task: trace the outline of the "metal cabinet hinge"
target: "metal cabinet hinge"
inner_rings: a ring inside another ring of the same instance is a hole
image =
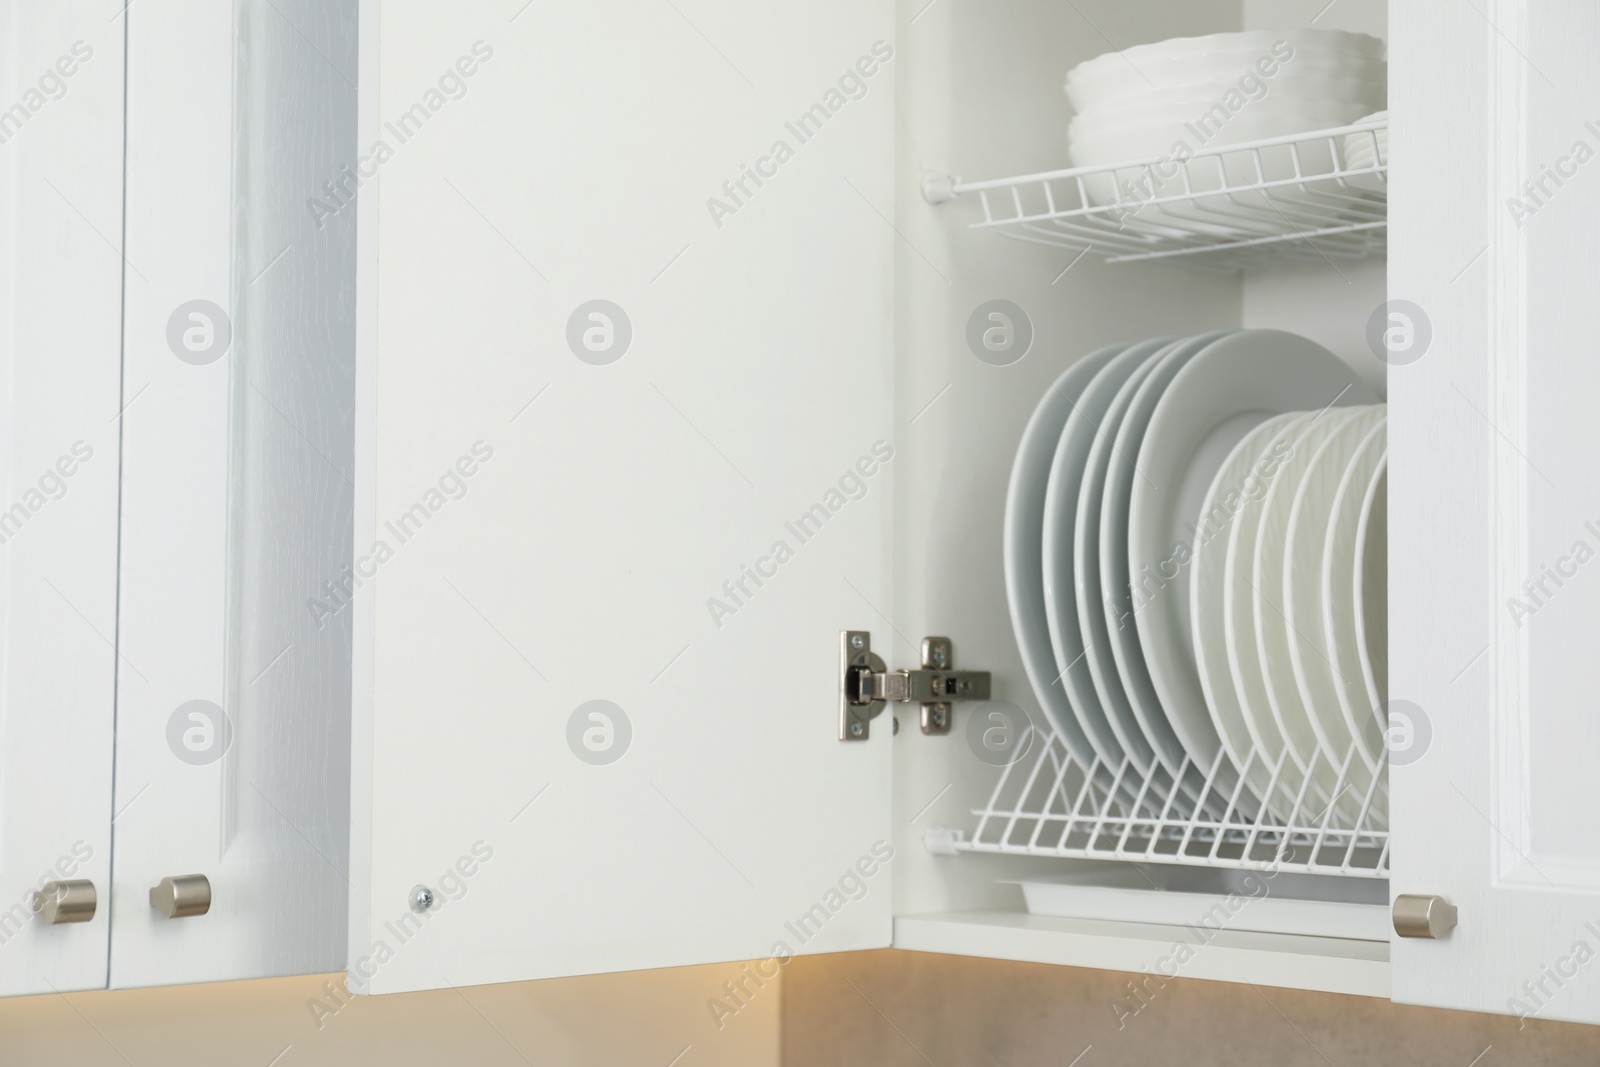
[[[922,669],[888,671],[882,659],[872,652],[870,633],[863,631],[844,631],[841,635],[841,683],[839,736],[842,741],[866,740],[870,735],[870,721],[880,713],[887,701],[920,703],[922,732],[929,734],[948,734],[953,718],[951,703],[960,700],[987,700],[990,696],[990,671],[953,670],[953,646],[946,637],[927,637],[922,642]]]

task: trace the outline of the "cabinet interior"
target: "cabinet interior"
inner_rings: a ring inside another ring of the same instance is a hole
[[[993,671],[993,697],[1021,705],[1036,722],[1046,722],[1024,671],[1009,617],[1002,565],[1002,526],[1008,478],[1020,431],[1049,384],[1076,359],[1106,344],[1219,329],[1272,327],[1306,335],[1345,359],[1382,398],[1385,366],[1366,347],[1366,319],[1386,298],[1386,263],[1380,255],[1225,275],[1161,263],[1116,264],[970,229],[977,205],[961,201],[934,205],[911,193],[915,177],[931,170],[977,180],[1067,167],[1065,128],[1071,109],[1060,87],[1070,66],[1111,49],[1178,36],[1303,26],[1314,12],[1287,1],[1061,5],[1038,0],[1018,0],[998,6],[933,5],[919,12],[902,5],[897,89],[899,182],[896,338],[897,483],[893,630],[874,636],[890,668],[912,665],[919,651],[910,643],[932,633],[953,638],[956,667]],[[973,759],[962,739],[963,705],[955,704],[955,728],[946,736],[925,736],[903,709],[895,750],[896,849],[895,914],[906,916],[1023,911],[1017,879],[1094,867],[1090,861],[989,854],[931,855],[924,842],[931,826],[970,830],[1002,771]],[[1003,367],[985,365],[958,343],[972,307],[1000,297],[1024,307],[1034,326],[1033,346],[1022,361]],[[1313,25],[1387,36],[1384,0],[1350,0],[1323,11]],[[1298,891],[1335,900],[1346,890],[1314,875]]]

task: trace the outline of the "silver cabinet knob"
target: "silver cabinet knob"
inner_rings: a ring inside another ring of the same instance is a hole
[[[44,923],[53,924],[88,922],[93,918],[97,907],[97,892],[90,880],[76,879],[72,880],[47,882],[41,890],[32,894],[30,900],[33,910],[39,914]]]
[[[149,891],[150,905],[166,918],[173,918],[203,915],[208,912],[211,901],[211,889],[208,878],[200,873],[166,877]]]
[[[1392,909],[1393,926],[1398,936],[1410,938],[1439,939],[1446,937],[1457,924],[1457,908],[1436,895],[1401,894],[1395,897]]]

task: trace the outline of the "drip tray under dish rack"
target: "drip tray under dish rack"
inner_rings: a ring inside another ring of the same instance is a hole
[[[1067,918],[1147,923],[1187,927],[1203,945],[1218,930],[1232,930],[1387,942],[1391,934],[1387,880],[1311,876],[1260,870],[1120,866],[1019,881],[1029,913]]]

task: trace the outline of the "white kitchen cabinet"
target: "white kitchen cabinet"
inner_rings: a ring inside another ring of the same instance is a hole
[[[959,666],[991,670],[996,697],[1031,703],[1008,622],[999,567],[999,519],[1015,436],[1037,397],[1069,360],[1117,338],[1267,324],[1316,335],[1383,389],[1388,369],[1366,346],[1367,321],[1389,297],[1425,307],[1436,331],[1429,357],[1395,369],[1394,692],[1431,715],[1434,748],[1394,773],[1393,889],[1460,905],[1460,926],[1437,942],[1383,941],[1228,932],[1204,945],[1182,972],[1492,1010],[1576,936],[1587,895],[1581,759],[1590,739],[1576,703],[1583,594],[1571,593],[1523,637],[1487,608],[1582,531],[1584,390],[1535,374],[1523,330],[1576,346],[1593,251],[1572,238],[1596,212],[1578,176],[1538,227],[1509,228],[1502,203],[1544,157],[1513,136],[1530,101],[1591,75],[1551,9],[1506,1],[1492,13],[1394,12],[1395,284],[1378,261],[1218,277],[1163,264],[1099,264],[970,232],[971,201],[934,208],[915,194],[921,173],[1031,173],[1059,166],[1060,72],[1107,47],[1240,25],[1229,5],[901,5],[787,13],[699,3],[678,8],[481,5],[437,11],[363,5],[361,238],[357,553],[373,560],[356,601],[351,967],[368,991],[878,945],[1147,970],[1185,929],[1027,916],[1006,880],[1063,868],[1068,849],[1004,845],[974,853],[974,811],[994,819],[996,775],[953,736],[876,727],[862,743],[837,740],[838,633],[863,629],[891,667],[914,666],[923,636],[952,636]],[[745,578],[773,539],[880,438],[895,458],[772,575]],[[1028,358],[1002,369],[978,362],[962,342],[971,309],[1000,294],[1028,308],[1035,340]],[[896,849],[858,902],[841,900],[816,939],[794,938],[792,921],[880,837]],[[894,55],[810,137],[788,126],[881,38]],[[1546,108],[1530,131],[1545,156],[1584,131],[1572,107]],[[1592,1019],[1597,1003],[1581,973],[1540,1006],[1551,1017]],[[1382,4],[1350,4],[1318,24],[1386,32]],[[1541,448],[1575,489],[1547,500],[1525,457]],[[1245,26],[1290,25],[1305,16],[1266,0],[1243,5]],[[612,763],[580,750],[584,728],[626,752]],[[780,165],[761,162],[775,138],[799,142]],[[1535,398],[1542,434],[1515,445]],[[1551,908],[1535,864],[1566,892]],[[1464,704],[1463,669],[1487,675]],[[1538,714],[1512,712],[1555,685]],[[892,96],[899,158],[888,172]],[[621,707],[628,730],[592,714]]]
[[[111,774],[114,678],[128,666],[115,653],[119,424],[118,373],[122,263],[117,251],[123,219],[120,174],[123,96],[121,24],[107,24],[103,5],[77,2],[45,6],[15,0],[0,5],[0,205],[0,465],[4,485],[0,506],[0,854],[0,995],[98,988],[105,984],[112,840]],[[50,883],[69,881],[92,885],[96,905],[88,921],[45,923],[35,912],[32,895]]]
[[[1000,581],[999,515],[1018,428],[1065,361],[1121,336],[1190,331],[1246,322],[1244,281],[1174,268],[1083,265],[1057,288],[1071,257],[970,232],[957,209],[923,203],[914,180],[924,166],[1045,168],[1058,163],[1059,74],[1101,48],[1068,11],[1045,4],[898,12],[883,3],[797,11],[699,8],[363,7],[357,565],[351,975],[368,992],[889,944],[1135,968],[1173,927],[1126,938],[1112,928],[1020,916],[1011,878],[1063,864],[1018,856],[930,855],[923,840],[930,823],[959,826],[993,789],[998,769],[975,758],[962,732],[923,737],[914,708],[878,718],[863,740],[839,739],[840,631],[866,631],[890,667],[917,666],[923,637],[953,636],[957,665],[992,671],[997,697],[1029,702]],[[1190,971],[1350,991],[1387,991],[1386,945],[1242,935]],[[963,340],[971,309],[1000,292],[1031,309],[1038,353],[1005,368],[978,361]],[[1233,16],[1219,8],[1110,15],[1123,38],[1215,29]],[[1356,272],[1367,305],[1382,300],[1382,264]]]
[[[1195,924],[1029,915],[1014,881],[1093,868],[1114,851],[1051,840],[1026,795],[1056,749],[1006,769],[981,760],[965,737],[973,707],[956,701],[951,733],[923,733],[913,703],[868,720],[840,707],[841,659],[858,633],[891,668],[917,668],[933,634],[1042,725],[1013,637],[1000,564],[1005,487],[1021,425],[1062,368],[1110,341],[1245,326],[1290,329],[1324,342],[1392,401],[1390,660],[1407,757],[1394,763],[1388,823],[1307,885],[1332,936],[1221,930],[1185,956],[1180,974],[1593,1022],[1594,888],[1583,755],[1593,747],[1579,674],[1592,621],[1584,364],[1596,198],[1588,186],[1593,27],[1535,0],[1447,13],[1350,0],[1317,15],[1317,26],[1388,32],[1396,148],[1390,256],[1224,274],[1168,262],[1108,263],[972,228],[1028,179],[967,186],[953,204],[923,198],[923,174],[1034,175],[1061,166],[1062,72],[1107,48],[1217,30],[1301,25],[1308,14],[1281,0],[1190,4],[935,3],[413,4],[195,6],[148,0],[127,15],[126,264],[120,286],[121,393],[97,381],[121,434],[120,566],[105,556],[99,612],[117,631],[114,800],[110,790],[112,659],[36,625],[40,664],[72,646],[74,685],[100,689],[73,744],[104,759],[57,768],[15,741],[29,675],[6,667],[4,900],[37,880],[12,857],[35,833],[38,780],[81,782],[49,833],[117,843],[85,861],[111,906],[86,925],[26,931],[41,954],[0,968],[7,991],[138,985],[349,968],[353,988],[374,993],[746,958],[757,987],[791,954],[886,946],[1138,971],[1162,967]],[[1337,927],[1335,885],[1354,882],[1459,908],[1444,937],[1385,941]],[[973,309],[1000,296],[1027,309],[1032,347],[1005,367],[978,359],[965,340]],[[1367,346],[1368,321],[1390,299],[1431,336],[1420,358],[1387,366]],[[34,550],[84,557],[116,532],[115,481],[72,532]],[[150,886],[204,873],[214,894],[207,914],[165,919],[149,903]],[[179,356],[166,332],[175,310],[196,299],[200,349],[226,321],[231,340],[208,359]],[[32,603],[17,585],[21,549],[6,548],[7,619]],[[94,245],[69,260],[87,287]],[[101,175],[111,216],[122,185]]]

